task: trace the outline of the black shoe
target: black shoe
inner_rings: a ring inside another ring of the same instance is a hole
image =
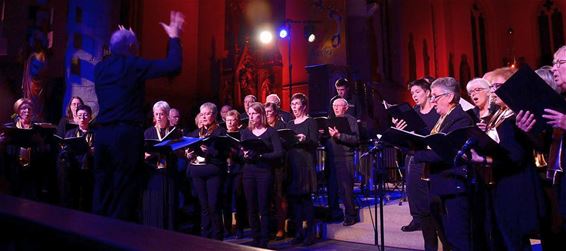
[[[358,220],[354,219],[347,219],[343,222],[343,226],[351,226],[359,222]]]
[[[400,227],[403,232],[410,232],[417,231],[421,230],[421,228],[420,224],[416,223],[415,221],[411,221],[408,225]]]

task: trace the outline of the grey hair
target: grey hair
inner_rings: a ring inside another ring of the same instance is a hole
[[[154,112],[159,109],[159,110],[164,111],[168,116],[170,109],[171,111],[170,105],[165,101],[157,101],[153,106],[153,110]]]
[[[131,55],[130,48],[133,45],[137,45],[137,40],[134,32],[130,30],[121,29],[114,32],[111,37],[109,47],[112,54],[121,55]]]
[[[560,92],[559,87],[557,86],[553,76],[552,69],[552,67],[550,66],[543,66],[535,71],[552,89],[558,92]]]
[[[436,88],[440,88],[449,93],[452,93],[454,97],[451,101],[451,103],[455,103],[455,104],[459,103],[460,97],[460,93],[459,82],[455,79],[451,77],[442,77],[444,78],[439,78],[434,81],[431,85],[431,89]]]
[[[561,46],[556,52],[555,52],[553,56],[554,58],[555,59],[559,57],[561,55],[559,54],[566,53],[566,45]]]
[[[269,94],[266,98],[267,101],[269,98],[273,98],[275,102],[272,103],[274,103],[278,106],[276,107],[280,107],[280,103],[281,101],[277,94]]]
[[[489,81],[483,78],[474,78],[468,82],[466,86],[466,90],[469,92],[471,91],[471,87],[473,84],[477,84],[484,88],[490,88],[490,86]]]
[[[257,97],[253,95],[246,95],[244,98],[244,100],[248,98],[254,99],[253,100],[253,102],[256,102],[257,101]]]
[[[336,99],[332,102],[333,106],[337,101],[341,101],[347,106],[349,105],[348,101],[346,99],[342,98],[338,98]]]
[[[203,109],[209,109],[213,114],[211,115],[216,116],[217,114],[217,107],[214,103],[208,102],[206,102],[201,105],[199,109],[202,114]]]

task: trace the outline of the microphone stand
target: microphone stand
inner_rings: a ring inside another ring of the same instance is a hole
[[[384,223],[383,212],[384,200],[383,189],[384,162],[384,142],[380,141],[381,135],[378,135],[377,141],[375,141],[375,146],[367,153],[361,156],[362,158],[370,154],[374,157],[373,160],[374,202],[375,200],[374,209],[374,245],[379,247],[379,250],[384,251]],[[380,214],[379,221],[380,228],[378,232],[378,208],[377,201],[379,201],[379,212]],[[379,245],[379,241],[381,241],[381,246]]]

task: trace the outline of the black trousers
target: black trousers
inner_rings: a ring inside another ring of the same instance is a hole
[[[207,238],[211,238],[219,240],[223,240],[223,231],[220,202],[222,187],[224,176],[223,169],[215,165],[207,164],[208,165],[189,166],[193,184],[198,196],[201,210],[201,235]]]
[[[330,161],[330,165],[328,169],[328,202],[331,215],[332,218],[339,218],[342,214],[341,210],[339,207],[339,196],[342,200],[345,207],[345,219],[353,219],[357,218],[357,213],[355,209],[353,196],[354,174],[353,157],[349,156],[350,157],[334,157],[334,161]]]
[[[141,185],[144,175],[143,165],[144,153],[143,145],[144,143],[143,128],[136,126],[125,124],[115,124],[96,128],[95,132],[94,147],[95,145],[94,168],[94,172],[93,213],[119,219],[130,221],[135,221],[139,220],[139,209],[141,194]]]
[[[232,213],[235,207],[236,215],[236,221],[238,230],[243,230],[246,223],[244,222],[247,218],[246,203],[244,195],[243,186],[243,177],[241,172],[237,173],[230,173],[226,175],[225,181],[223,185],[223,203],[222,208],[224,220],[224,228],[229,231],[231,230],[233,224],[232,221]]]
[[[314,230],[314,208],[312,199],[310,194],[297,195],[293,195],[289,194],[288,197],[290,205],[293,211],[294,216],[293,219],[297,233],[296,234],[296,238],[314,238],[315,231]],[[307,221],[307,226],[306,230],[303,229],[303,221]]]
[[[440,197],[433,194],[430,199],[431,203],[431,212],[434,220],[427,220],[422,224],[424,224],[423,228],[435,228],[437,223],[441,230],[439,234],[445,236],[447,244],[444,248],[448,250],[472,250],[471,230],[470,221],[471,216],[469,198],[467,195],[453,195]],[[434,224],[431,226],[428,224]]]
[[[422,180],[425,165],[421,163],[415,163],[413,160],[413,156],[407,156],[405,163],[407,167],[406,170],[406,186],[410,212],[413,219],[416,223],[421,225],[425,248],[425,250],[438,250],[438,232],[440,229],[438,223],[433,218],[431,214],[431,207],[428,181]],[[441,241],[446,244],[445,239],[442,235],[441,237]],[[439,205],[432,205],[436,208]]]
[[[249,165],[251,166],[245,166],[243,170],[243,181],[244,191],[247,203],[249,224],[252,230],[252,237],[257,241],[267,242],[269,239],[269,208],[273,176],[270,169],[259,168]]]

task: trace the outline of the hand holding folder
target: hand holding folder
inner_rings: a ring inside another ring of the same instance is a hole
[[[420,132],[427,131],[427,127],[426,124],[418,114],[416,110],[411,107],[408,103],[401,103],[401,104],[390,106],[387,110],[388,114],[393,118],[405,121],[407,126],[403,129],[407,131]]]
[[[542,116],[545,114],[545,109],[550,109],[566,114],[566,101],[532,70],[527,65],[523,66],[500,87],[495,92],[499,98],[505,102],[516,114],[520,111],[528,111],[534,115],[536,121],[532,129],[535,134],[541,133],[544,129],[550,127],[545,123],[549,121]]]

